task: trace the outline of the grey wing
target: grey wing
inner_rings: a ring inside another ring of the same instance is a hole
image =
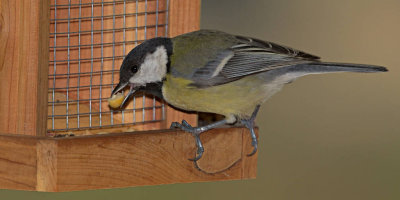
[[[195,83],[191,84],[198,87],[207,87],[226,83],[240,79],[248,75],[271,70],[283,67],[314,62],[318,62],[319,57],[288,47],[269,42],[263,41],[257,39],[239,36],[236,36],[238,43],[234,45],[230,48],[220,52],[213,60],[209,62],[203,67],[196,70],[193,75],[192,79]]]

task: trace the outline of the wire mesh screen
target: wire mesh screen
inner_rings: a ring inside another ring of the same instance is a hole
[[[168,27],[168,0],[113,0],[51,0],[50,38],[49,87],[48,100],[49,104],[48,131],[61,131],[78,129],[103,127],[119,125],[157,122],[164,119],[164,105],[151,96],[144,96],[134,97],[123,111],[114,111],[109,108],[107,100],[113,88],[119,79],[119,68],[125,55],[134,47],[147,39],[159,36],[166,36]]]

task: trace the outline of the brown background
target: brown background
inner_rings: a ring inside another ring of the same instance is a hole
[[[202,28],[220,29],[232,33],[257,37],[261,39],[273,41],[303,50],[320,56],[327,61],[334,61],[375,64],[387,66],[390,72],[377,74],[336,74],[308,76],[300,79],[286,87],[263,106],[257,120],[260,130],[260,142],[258,176],[257,180],[185,184],[106,190],[60,193],[46,193],[0,190],[0,199],[201,199],[376,199],[400,199],[400,60],[399,56],[400,38],[400,0],[338,0],[334,1],[322,0],[303,0],[299,1],[281,0],[250,0],[246,1],[234,0],[202,0]]]

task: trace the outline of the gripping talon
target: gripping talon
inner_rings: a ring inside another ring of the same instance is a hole
[[[257,151],[258,147],[258,143],[256,135],[254,131],[254,121],[260,107],[260,105],[257,105],[250,118],[251,119],[243,120],[242,119],[242,123],[250,130],[250,133],[252,141],[253,151],[249,154],[246,155],[248,156],[253,156]]]
[[[200,134],[206,131],[220,126],[225,124],[228,121],[224,120],[218,121],[214,123],[205,126],[199,127],[192,127],[186,120],[182,120],[182,123],[176,122],[172,122],[170,127],[171,129],[178,128],[184,131],[191,133],[195,138],[196,142],[197,150],[196,154],[198,155],[193,158],[194,159],[188,159],[195,162],[199,160],[202,156],[204,152],[204,148],[200,139]]]
[[[188,128],[193,128],[186,120],[182,120],[182,125]]]
[[[194,134],[195,139],[197,148],[197,156],[195,158],[191,159],[188,160],[195,161],[199,160],[202,156],[204,151],[204,147],[203,147],[202,143],[198,134]]]
[[[177,122],[172,122],[170,126],[170,129],[174,129],[179,127],[179,123]]]
[[[197,156],[191,159],[188,159],[188,160],[196,162],[197,161],[202,157],[204,150],[204,148],[202,147],[198,147],[197,152]]]
[[[254,155],[257,151],[258,147],[258,143],[257,140],[252,140],[252,146],[254,147],[252,152],[249,154],[246,155],[249,156],[249,157]]]

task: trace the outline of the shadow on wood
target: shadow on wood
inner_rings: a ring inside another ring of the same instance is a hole
[[[189,159],[193,157],[196,150],[193,137],[189,134],[181,131],[169,130],[149,131],[59,138],[19,136],[4,135],[0,137],[0,181],[0,188],[26,190],[48,191],[52,192],[137,186],[211,181],[248,179],[256,177],[256,168],[257,154],[251,157],[245,155],[252,151],[250,136],[248,130],[244,128],[225,128],[208,131],[201,136],[205,147],[204,157],[198,162],[199,171]]]

